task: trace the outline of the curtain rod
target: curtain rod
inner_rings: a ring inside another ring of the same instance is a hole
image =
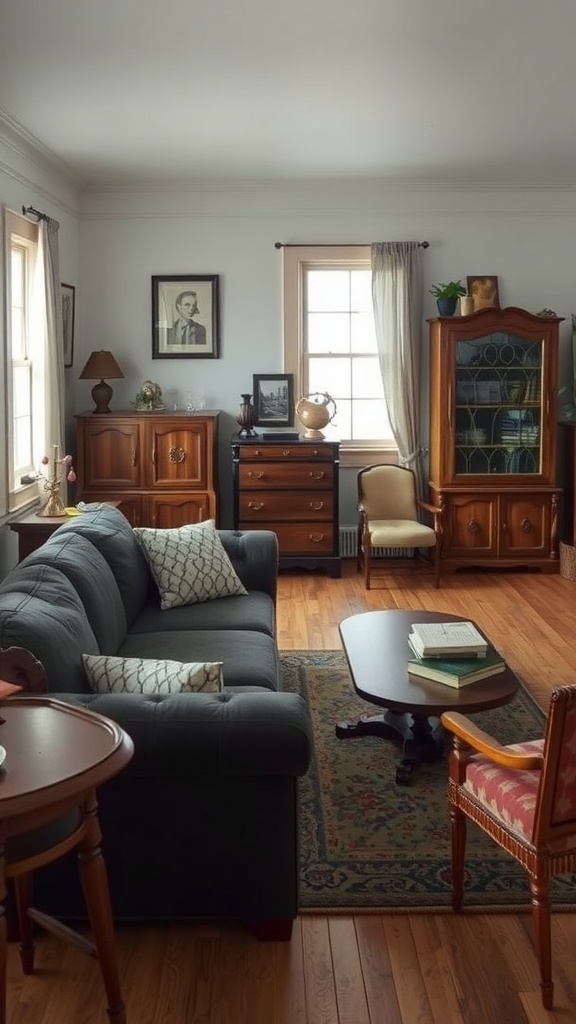
[[[355,245],[362,245],[364,246],[370,243],[338,243],[334,244],[330,243],[288,243],[277,242],[273,245],[277,249],[295,247],[304,247],[308,248],[313,247],[328,247],[332,248],[337,247],[351,247]],[[427,241],[423,241],[416,244],[425,249],[429,248],[430,243]]]
[[[39,220],[43,220],[48,221],[49,219],[48,215],[41,212],[31,206],[27,207],[22,206],[22,215],[31,215],[36,216]]]

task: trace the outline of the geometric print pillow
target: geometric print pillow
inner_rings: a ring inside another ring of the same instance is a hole
[[[121,693],[164,694],[180,692],[196,692],[213,693],[222,691],[222,663],[183,663],[178,661],[134,658],[124,658],[116,656],[83,655],[85,672],[92,690],[98,693]]]
[[[170,529],[134,528],[134,532],[147,560],[160,595],[160,605],[163,610],[175,607],[200,603],[226,596],[247,595],[247,591],[238,577],[218,535],[213,521],[209,520],[196,524]]]

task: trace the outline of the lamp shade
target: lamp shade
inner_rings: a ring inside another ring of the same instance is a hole
[[[118,379],[125,377],[111,351],[99,350],[91,353],[78,379],[90,379],[100,381],[91,389],[96,408],[92,412],[101,414],[110,412],[109,403],[112,397],[113,391],[112,387],[105,382],[104,378]]]
[[[101,380],[105,378],[114,379],[124,378],[124,375],[112,353],[106,350],[99,350],[91,353],[78,379],[92,379]]]

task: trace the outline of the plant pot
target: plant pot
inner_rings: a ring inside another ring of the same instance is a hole
[[[437,298],[437,305],[439,316],[453,316],[455,312],[458,301],[458,297],[454,297],[452,298]]]

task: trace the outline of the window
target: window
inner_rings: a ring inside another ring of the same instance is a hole
[[[327,391],[336,403],[337,411],[333,421],[323,431],[327,440],[340,440],[343,464],[360,465],[371,461],[386,450],[395,450],[386,408],[377,349],[372,306],[370,245],[347,247],[288,247],[284,249],[284,337],[286,370],[295,374],[297,395]]]
[[[7,479],[8,511],[15,511],[33,500],[38,496],[38,485],[30,479],[36,475],[35,452],[41,443],[40,422],[43,418],[44,392],[40,367],[42,361],[38,349],[42,333],[33,326],[33,282],[38,249],[38,226],[8,211],[6,217],[7,318],[6,389]]]

